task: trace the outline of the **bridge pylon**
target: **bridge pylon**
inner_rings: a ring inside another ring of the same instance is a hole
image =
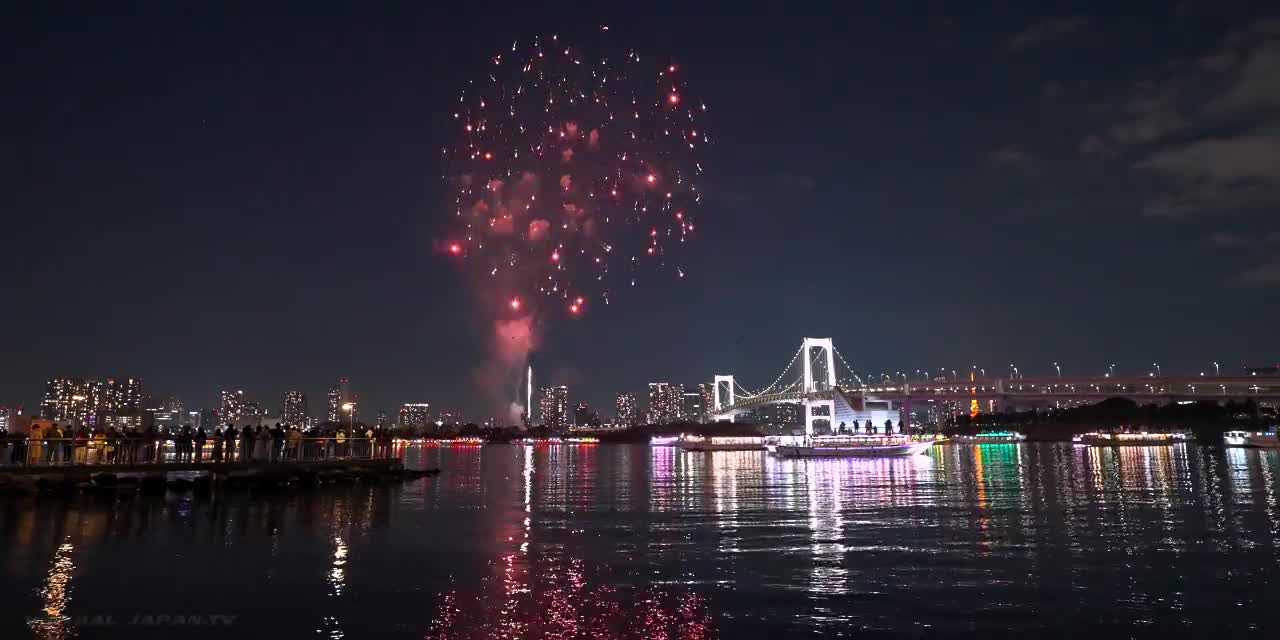
[[[735,394],[735,383],[733,375],[714,375],[713,400],[713,409],[710,413],[714,415],[718,414],[724,407],[734,405],[736,401]],[[733,423],[734,419],[731,414],[727,420]],[[722,388],[726,390],[723,393]]]
[[[824,382],[826,389],[832,389],[836,384],[836,378],[834,362],[833,342],[831,338],[811,338],[805,337],[802,354],[804,358],[803,369],[803,392],[810,393],[820,390],[814,379],[812,350],[820,349],[825,360],[826,378]]]

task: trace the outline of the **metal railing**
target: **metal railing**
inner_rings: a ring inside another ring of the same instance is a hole
[[[0,440],[0,467],[30,466],[68,467],[83,466],[176,465],[214,465],[230,463],[259,463],[263,464],[299,462],[379,460],[398,458],[399,452],[390,439],[322,437],[247,439],[210,438],[202,443],[187,439],[114,436],[82,438],[37,438],[16,437],[12,435]]]

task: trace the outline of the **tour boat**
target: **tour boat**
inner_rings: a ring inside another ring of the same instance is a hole
[[[1224,442],[1227,447],[1276,448],[1280,448],[1280,438],[1275,431],[1256,432],[1240,431],[1229,431],[1224,434]]]
[[[706,437],[689,435],[682,437],[679,442],[679,446],[686,451],[761,451],[765,449],[765,438],[761,436],[718,436]]]
[[[654,446],[679,446],[680,436],[652,436],[649,445]]]
[[[972,435],[961,435],[953,436],[952,440],[957,443],[966,444],[992,444],[1015,443],[1021,442],[1026,440],[1026,435],[1019,432],[1011,431],[982,432]]]
[[[839,436],[816,436],[807,438],[796,444],[778,444],[774,450],[777,455],[785,457],[907,457],[923,453],[943,439],[920,439],[905,435],[841,435]]]
[[[1085,446],[1165,446],[1185,443],[1188,439],[1187,434],[1182,432],[1143,432],[1090,432],[1073,436],[1073,444]]]

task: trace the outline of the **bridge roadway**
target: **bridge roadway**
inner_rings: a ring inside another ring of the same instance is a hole
[[[834,400],[838,393],[850,406],[857,407],[864,401],[889,401],[900,404],[934,401],[994,400],[1004,403],[1059,401],[1101,401],[1109,398],[1122,397],[1141,403],[1172,402],[1183,400],[1233,400],[1280,401],[1280,377],[1258,376],[1183,376],[1111,377],[1103,376],[1082,378],[981,378],[970,381],[960,380],[870,384],[857,388],[836,388],[809,392],[793,391],[742,398],[716,412],[717,417],[726,417],[763,405],[787,402],[825,401]]]

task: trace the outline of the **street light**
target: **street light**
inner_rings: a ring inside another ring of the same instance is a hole
[[[1215,368],[1215,374],[1216,376],[1220,376],[1220,368],[1219,363],[1215,361],[1213,364]]]
[[[349,416],[349,429],[353,435],[354,433],[354,411],[355,403],[347,402],[342,405],[343,409],[348,412]]]
[[[1109,365],[1109,373],[1108,377],[1114,377],[1114,370],[1116,365],[1114,363]]]
[[[1057,372],[1057,377],[1061,379],[1061,370],[1060,366],[1058,362],[1054,362],[1053,364]]]
[[[1160,365],[1157,363],[1153,363],[1153,367],[1155,368],[1155,373],[1156,377],[1161,377],[1161,372]]]

